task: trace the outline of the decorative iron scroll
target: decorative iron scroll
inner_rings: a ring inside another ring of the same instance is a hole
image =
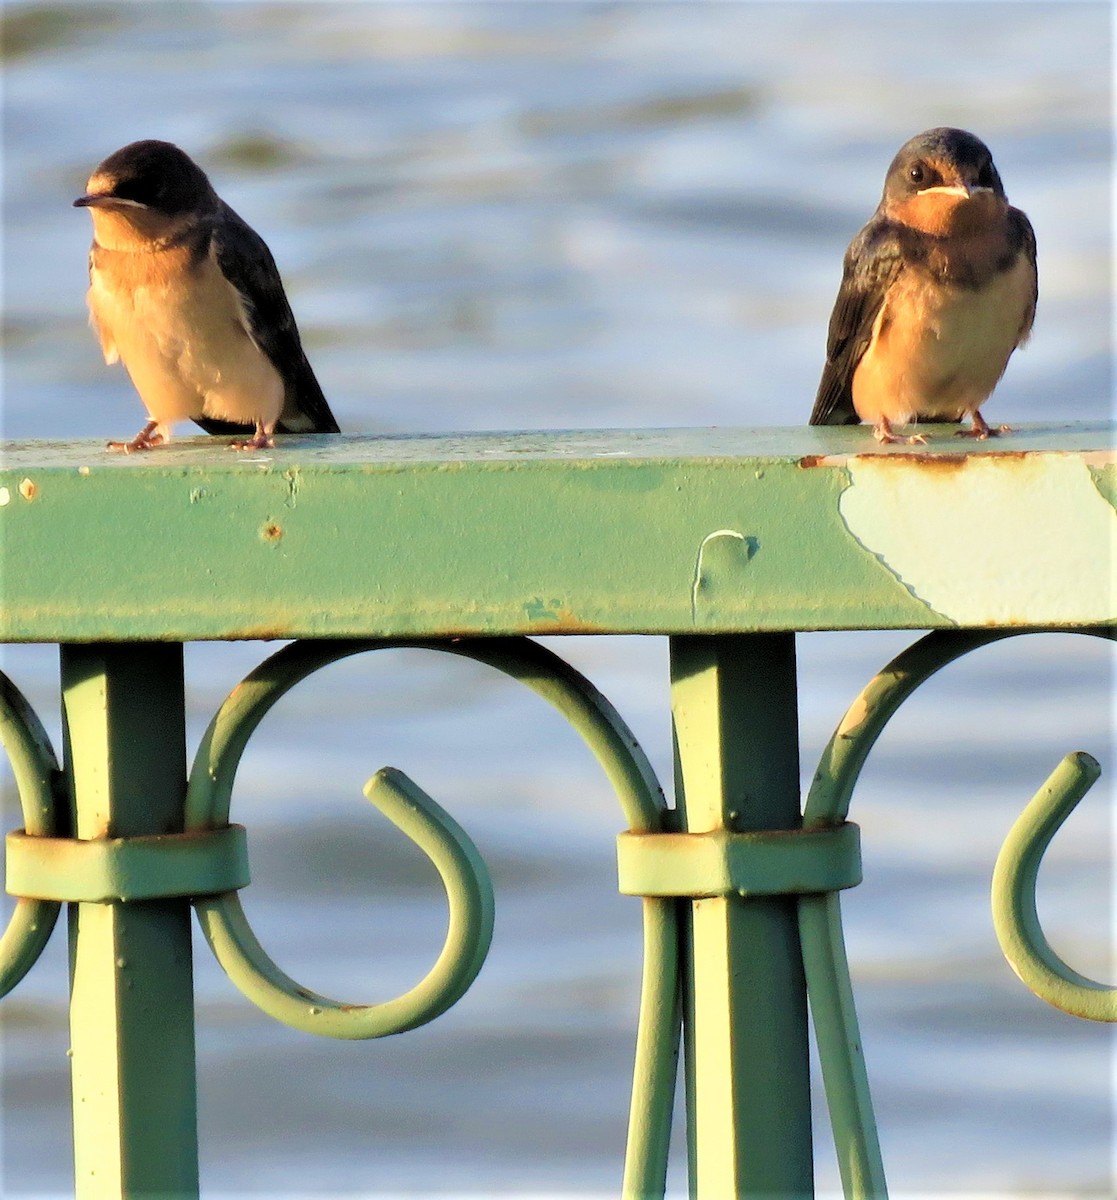
[[[60,832],[65,806],[60,797],[60,774],[56,756],[43,726],[23,695],[7,676],[0,672],[0,742],[6,750],[14,776],[26,833],[33,836],[50,837]],[[53,930],[60,908],[59,901],[20,897],[0,941],[0,996],[5,995],[16,986],[39,957]]]
[[[1002,639],[1046,629],[933,632],[904,651],[873,678],[850,706],[820,759],[797,834],[727,836],[715,845],[704,835],[680,833],[647,758],[610,701],[566,662],[528,638],[304,641],[291,643],[256,668],[227,698],[203,737],[189,777],[184,834],[162,839],[123,839],[125,852],[163,853],[178,861],[191,837],[225,848],[226,861],[207,895],[189,890],[209,945],[236,986],[265,1012],[297,1028],[337,1038],[372,1038],[401,1032],[436,1018],[465,993],[483,964],[492,933],[494,902],[488,871],[471,840],[452,817],[401,772],[385,767],[369,780],[364,794],[431,858],[447,891],[450,924],[443,950],[427,976],[403,996],[375,1006],[345,1003],[311,992],[285,974],[264,951],[245,918],[236,890],[247,878],[240,857],[243,834],[229,823],[232,790],[241,754],[263,717],[286,692],[319,669],[353,655],[379,649],[423,649],[459,655],[515,678],[551,704],[581,736],[607,773],[629,826],[621,841],[621,868],[643,900],[645,946],[623,1196],[628,1200],[663,1195],[681,1027],[679,964],[680,896],[757,892],[796,895],[807,985],[845,1196],[876,1199],[887,1194],[844,945],[838,892],[860,880],[856,830],[846,820],[852,793],[868,754],[894,713],[932,674],[973,650]],[[1091,756],[1078,752],[1064,758],[1014,825],[998,857],[993,884],[994,923],[1005,956],[1028,986],[1047,1001],[1087,1019],[1117,1021],[1117,988],[1087,979],[1063,962],[1049,946],[1036,915],[1035,886],[1042,855],[1062,823],[1099,775]],[[9,863],[30,863],[49,838],[65,840],[68,807],[56,758],[40,722],[18,689],[0,673],[0,738],[11,761],[26,828],[9,836]],[[58,916],[58,899],[21,896],[0,942],[0,996],[13,988],[37,959]],[[683,887],[670,847],[683,839],[706,853],[707,865],[689,863],[698,875]],[[1067,631],[1114,639],[1113,629],[1084,629]]]
[[[1089,754],[1078,752],[1067,755],[1043,785],[1010,830],[995,864],[992,887],[993,918],[1000,946],[1011,966],[1028,988],[1053,1006],[1087,1020],[1117,1022],[1117,987],[1101,984],[1077,973],[1053,951],[1042,930],[1036,908],[1036,883],[1041,860],[1052,838],[1101,773],[1099,764]]]
[[[887,1192],[844,945],[838,891],[800,897],[800,930],[811,1009],[845,1196],[883,1198]],[[1010,833],[999,856],[993,891],[994,917],[1002,949],[1021,978],[1043,999],[1092,1019],[1117,1020],[1115,989],[1081,977],[1054,955],[1043,936],[1035,910],[1035,886],[1040,858],[1055,831],[1098,776],[1097,764],[1087,754],[1069,755],[1047,780]],[[902,652],[870,681],[850,706],[823,753],[804,806],[804,831],[833,827],[845,821],[856,782],[873,745],[900,705],[937,671],[973,650],[1006,638],[1039,632],[1070,632],[1110,639],[1117,637],[1114,629],[934,631]]]
[[[493,902],[487,871],[473,844],[452,818],[403,774],[388,767],[370,780],[364,793],[432,859],[444,882],[450,907],[450,928],[441,956],[426,977],[407,994],[380,1005],[350,1005],[311,992],[288,977],[266,954],[248,924],[236,892],[198,899],[194,904],[209,945],[234,984],[266,1013],[297,1028],[337,1038],[370,1038],[401,1032],[431,1020],[452,1005],[472,983],[484,960],[492,930]],[[186,801],[185,830],[204,830],[227,824],[236,769],[247,742],[266,713],[292,687],[321,668],[356,654],[379,649],[418,648],[455,654],[489,666],[521,682],[552,704],[581,736],[607,773],[631,830],[648,833],[665,830],[669,819],[664,795],[642,749],[610,702],[570,665],[526,637],[444,641],[380,640],[302,641],[289,644],[257,668],[234,689],[210,724],[194,760]],[[624,1190],[626,1197],[663,1195],[679,1039],[678,952],[673,899],[644,899],[645,952]]]

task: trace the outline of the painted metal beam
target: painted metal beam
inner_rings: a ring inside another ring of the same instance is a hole
[[[1117,619],[1117,470],[1112,426],[1034,426],[982,444],[954,439],[948,427],[932,429],[927,447],[876,447],[864,428],[731,429],[284,439],[275,451],[239,455],[214,438],[187,439],[145,455],[111,455],[98,443],[21,443],[4,449],[0,478],[0,641],[92,641],[496,634],[758,632],[778,630],[1093,625]]]

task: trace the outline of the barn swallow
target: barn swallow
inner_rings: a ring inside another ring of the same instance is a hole
[[[829,324],[827,357],[810,421],[811,425],[871,423],[878,442],[924,442],[923,436],[897,437],[892,427],[920,421],[972,422],[961,435],[984,439],[1008,428],[991,429],[978,410],[999,381],[1013,351],[1031,332],[1038,296],[1035,235],[1026,214],[1008,204],[1003,185],[987,146],[971,133],[951,128],[935,128],[917,135],[901,147],[889,167],[879,207],[846,251],[842,281]]]
[[[273,433],[339,432],[339,428],[309,364],[274,260],[264,241],[215,192],[203,170],[179,148],[164,141],[146,140],[129,144],[106,158],[89,177],[86,192],[72,203],[90,209],[94,234],[89,260],[88,308],[107,363],[123,362],[151,418],[131,442],[109,442],[110,449],[138,452],[170,441],[173,423],[190,418],[209,433],[250,433],[248,440],[232,443],[237,450],[271,447]]]

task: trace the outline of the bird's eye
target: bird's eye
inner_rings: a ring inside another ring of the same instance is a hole
[[[991,162],[987,162],[981,169],[977,178],[977,183],[983,187],[993,187],[993,168]]]
[[[908,173],[908,177],[911,182],[915,184],[922,184],[925,180],[927,176],[925,167],[922,164],[918,163],[909,168]]]

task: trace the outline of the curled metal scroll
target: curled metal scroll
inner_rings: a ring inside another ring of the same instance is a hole
[[[0,740],[10,761],[22,810],[25,833],[34,836],[54,836],[60,832],[62,807],[57,790],[59,770],[55,754],[43,726],[23,695],[7,676],[0,672]],[[39,957],[53,930],[60,908],[60,902],[20,897],[0,941],[0,996],[5,995],[16,986]]]
[[[253,933],[235,892],[195,900],[196,911],[212,950],[233,982],[253,1002],[280,1021],[302,1030],[339,1038],[372,1038],[402,1032],[432,1020],[456,1002],[473,982],[487,954],[493,930],[494,903],[491,882],[478,850],[453,818],[400,771],[384,767],[365,786],[365,796],[432,861],[445,887],[450,911],[446,942],[434,966],[416,986],[394,1000],[374,1005],[350,1005],[327,998],[295,983],[272,962]]]
[[[191,772],[184,819],[187,831],[227,824],[235,773],[246,743],[266,713],[290,688],[322,667],[356,654],[379,649],[418,648],[455,654],[492,667],[523,683],[556,708],[594,753],[614,788],[631,830],[642,833],[665,828],[666,801],[645,754],[613,706],[579,672],[538,644],[522,637],[449,641],[379,640],[299,641],[285,647],[255,670],[230,694],[203,737]],[[447,814],[396,771],[375,776],[365,793],[434,859],[451,898],[451,928],[440,959],[427,977],[406,995],[380,1005],[350,1005],[308,991],[285,974],[268,956],[250,929],[236,893],[199,899],[195,905],[207,940],[224,969],[246,996],[276,1019],[304,1030],[339,1038],[379,1037],[411,1028],[435,1018],[463,994],[482,965],[491,929],[491,894],[484,866],[468,839]],[[672,900],[644,900],[645,953],[624,1195],[632,1198],[663,1193],[678,1049],[679,1013],[677,974],[678,951]],[[473,908],[462,896],[473,890]]]
[[[845,1196],[881,1199],[887,1192],[842,934],[838,892],[801,897],[799,923],[812,1013]],[[847,711],[823,754],[804,807],[803,828],[814,830],[845,821],[852,793],[869,752],[900,705],[937,671],[971,651],[1002,639],[1034,632],[1072,632],[1113,639],[1117,632],[1109,629],[1061,630],[935,631],[905,650],[871,680]],[[997,924],[1016,929],[1022,961],[1038,960],[1042,970],[1022,971],[1012,955],[1008,957],[1023,979],[1046,999],[1089,991],[1095,1010],[1111,1003],[1112,990],[1076,974],[1051,952],[1035,917],[1035,881],[1041,855],[1059,825],[1093,782],[1086,756],[1071,756],[1075,766],[1057,769],[1009,835],[997,864],[1001,875],[1001,910],[1010,914]]]
[[[998,857],[993,874],[992,897],[994,924],[1002,952],[1025,985],[1047,1002],[1071,1014],[1094,1021],[1117,1022],[1117,987],[1101,984],[1078,973],[1056,954],[1044,935],[1036,910],[1036,883],[1042,857],[1056,832],[1100,775],[1100,766],[1090,755],[1080,752],[1067,755],[1032,799],[1011,830]]]

